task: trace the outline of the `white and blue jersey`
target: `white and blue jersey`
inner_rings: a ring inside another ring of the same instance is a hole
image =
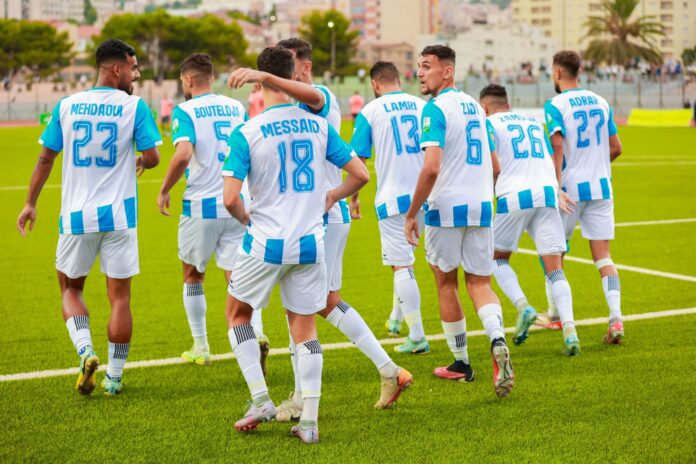
[[[220,175],[228,151],[227,142],[233,129],[248,119],[243,105],[238,101],[225,96],[208,93],[193,98],[177,106],[173,111],[172,138],[174,145],[185,140],[193,144],[194,152],[186,171],[186,189],[183,195],[182,216],[207,219],[226,218],[231,216],[222,203],[223,181]]]
[[[420,121],[425,102],[417,97],[400,91],[385,94],[367,104],[357,116],[351,144],[357,155],[363,158],[371,158],[373,145],[375,152],[375,164],[377,179],[377,189],[375,199],[375,208],[379,220],[407,212],[411,204],[412,193],[415,189],[420,171],[423,164],[423,154],[420,148]]]
[[[63,151],[61,209],[59,224],[60,234],[71,235],[127,229],[137,227],[136,171],[135,150],[142,151],[152,148],[162,143],[156,123],[148,106],[141,98],[110,87],[96,87],[64,98],[55,107],[50,121],[40,138],[39,142],[48,149],[58,152]]]
[[[613,116],[613,111],[604,98],[588,90],[578,88],[565,91],[547,101],[545,105],[545,117],[550,135],[559,132],[563,135],[563,150],[565,165],[562,177],[562,188],[574,201],[608,200],[612,198],[609,138],[618,132]]]
[[[492,200],[494,195],[493,188],[493,172],[491,154],[495,149],[493,140],[487,135],[485,114],[479,103],[466,93],[454,88],[447,88],[426,104],[423,110],[421,148],[436,146],[443,149],[443,158],[440,172],[428,200],[424,224],[435,227],[466,227],[473,226],[490,227],[493,215]]]
[[[557,207],[558,186],[553,159],[553,151],[543,126],[534,117],[514,112],[499,112],[487,118],[489,135],[493,138],[501,170],[495,185],[495,191],[497,199],[496,214],[504,214],[509,212],[540,207]]]
[[[352,151],[326,119],[289,104],[273,106],[235,129],[229,139],[230,151],[221,175],[234,177],[241,180],[247,179],[251,198],[250,216],[251,221],[241,247],[245,253],[272,264],[309,264],[324,261],[324,231],[323,218],[326,196],[327,161],[340,168],[353,158]]]
[[[324,94],[325,103],[321,110],[317,112],[313,110],[304,103],[298,103],[299,107],[326,119],[339,135],[341,128],[341,113],[337,98],[333,94],[326,86],[320,85],[312,85]],[[340,200],[324,217],[324,224],[343,224],[351,222],[348,206],[346,200]],[[341,171],[332,164],[327,162],[327,176],[326,191],[330,190],[338,186],[342,181]]]

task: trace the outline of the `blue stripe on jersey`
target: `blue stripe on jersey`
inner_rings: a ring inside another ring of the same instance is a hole
[[[106,205],[104,206],[98,207],[97,211],[98,219],[99,232],[108,232],[114,230],[114,222],[112,205]]]
[[[441,225],[439,210],[435,209],[429,209],[425,214],[425,224],[431,226],[438,227],[442,226]]]
[[[329,214],[327,211],[323,216],[323,223],[324,225],[328,225],[329,219]]]
[[[72,234],[78,235],[84,233],[83,216],[82,211],[70,212],[71,220],[70,219],[71,224],[71,228]]]
[[[61,234],[62,235],[64,231],[63,227],[63,223],[62,216],[63,215],[59,216],[59,234]]]
[[[317,256],[316,239],[313,233],[312,234],[301,237],[299,242],[300,246],[300,251],[299,264],[311,264],[316,263]]]
[[[388,214],[387,207],[386,203],[382,203],[376,207],[376,213],[378,217],[379,220],[382,220],[388,217]]]
[[[339,204],[342,216],[343,223],[350,223],[350,215],[349,208],[346,201],[345,200],[341,200],[338,202]]]
[[[201,202],[202,214],[202,218],[207,219],[213,219],[217,218],[217,208],[216,197],[210,198],[203,198]]]
[[[137,220],[136,197],[131,197],[124,200],[124,206],[127,224],[127,228],[135,228],[137,224]]]
[[[191,200],[184,199],[183,202],[182,215],[186,217],[191,217]]]
[[[556,207],[556,196],[553,187],[549,186],[544,186],[545,206],[548,207]]]
[[[252,248],[253,238],[251,234],[250,234],[247,230],[243,239],[242,248],[245,253],[250,254]]]
[[[611,199],[611,193],[609,184],[609,180],[606,178],[600,178],[600,183],[602,194],[602,199],[607,200]]]
[[[498,198],[497,201],[497,211],[495,211],[499,214],[503,214],[508,213],[507,199],[505,198]]]
[[[583,183],[579,183],[577,187],[578,189],[579,200],[582,201],[590,201],[592,200],[592,196],[590,182],[581,182]]]
[[[492,202],[487,201],[481,203],[481,208],[480,227],[490,227],[493,215],[492,206]]]
[[[468,205],[463,205],[453,206],[453,221],[454,227],[468,227]]]
[[[520,209],[530,209],[534,207],[532,193],[530,189],[526,189],[528,190],[518,191],[518,197],[519,205]]]
[[[396,198],[397,202],[398,210],[399,214],[403,214],[407,212],[411,205],[411,198],[409,194],[405,194],[407,195],[403,195]]]
[[[278,265],[282,264],[284,241],[283,239],[267,239],[266,244],[264,257],[264,261],[269,263]]]

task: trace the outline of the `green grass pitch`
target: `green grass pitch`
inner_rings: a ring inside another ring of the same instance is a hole
[[[615,348],[601,344],[605,325],[578,327],[583,353],[576,359],[563,358],[559,332],[535,332],[523,347],[511,347],[517,382],[511,396],[500,401],[493,393],[487,338],[470,337],[470,356],[478,379],[472,384],[440,381],[431,374],[433,367],[451,362],[445,342],[433,342],[430,356],[394,355],[395,361],[412,371],[416,381],[392,411],[376,411],[371,407],[379,394],[379,378],[372,364],[355,349],[326,351],[320,417],[321,443],[315,447],[303,446],[290,437],[288,424],[265,424],[246,436],[234,432],[232,425],[244,413],[248,391],[234,360],[223,360],[206,367],[183,365],[126,370],[124,394],[108,399],[97,390],[90,399],[74,394],[74,376],[0,382],[0,462],[74,462],[97,461],[148,462],[444,462],[693,462],[696,458],[696,376],[693,369],[696,352],[696,315],[627,322],[625,345]],[[0,285],[0,375],[77,366],[77,359],[63,323],[54,266],[60,192],[60,159],[39,201],[37,227],[23,240],[14,225],[38,151],[39,128],[0,129],[3,168],[0,172],[0,231],[3,241],[0,262],[6,273]],[[182,181],[173,192],[173,218],[159,215],[154,199],[174,148],[166,140],[160,167],[145,173],[139,183],[139,230],[141,273],[133,282],[134,333],[129,361],[176,357],[192,343],[182,304],[182,272],[175,250]],[[625,151],[613,169],[617,223],[696,217],[696,130],[621,128]],[[387,337],[383,325],[392,304],[392,271],[381,265],[378,229],[372,203],[375,189],[374,172],[362,195],[363,218],[353,223],[344,262],[343,297],[359,311],[379,338]],[[696,223],[618,227],[612,247],[614,262],[669,273],[696,276]],[[624,314],[696,307],[696,282],[620,270]],[[608,313],[595,267],[568,261],[566,270],[573,292],[576,319],[605,317]],[[226,286],[221,271],[211,264],[206,283],[209,340],[214,353],[230,352],[223,312]],[[107,362],[106,325],[109,313],[103,277],[96,264],[85,291],[97,353]],[[420,246],[416,268],[426,334],[441,333],[434,284]],[[535,256],[517,254],[511,259],[532,305],[546,307],[541,269]],[[268,381],[274,401],[281,402],[292,388],[292,371],[287,355],[270,357]],[[287,330],[277,291],[263,317],[273,348],[287,346]],[[333,327],[321,320],[318,333],[323,344],[345,340]],[[589,247],[577,231],[571,243],[571,255],[589,259]],[[462,290],[469,330],[482,328]],[[499,290],[507,327],[514,324],[515,310]],[[344,122],[344,137],[350,137],[350,123]],[[534,248],[527,237],[522,246]]]

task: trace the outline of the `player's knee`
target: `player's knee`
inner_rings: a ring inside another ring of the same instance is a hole
[[[567,279],[564,273],[563,269],[558,269],[554,270],[551,270],[546,273],[546,278],[547,278],[549,282],[554,283],[563,281],[567,281]]]
[[[595,261],[595,265],[598,270],[602,276],[611,275],[617,275],[618,273],[612,260],[609,256]]]
[[[498,267],[509,266],[509,258],[494,258],[494,262],[497,268]]]

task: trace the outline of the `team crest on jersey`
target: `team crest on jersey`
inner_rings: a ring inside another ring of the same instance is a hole
[[[179,124],[178,118],[175,118],[172,123],[172,129],[175,133],[178,130]]]
[[[429,132],[430,126],[430,117],[424,117],[423,120],[423,132]]]

